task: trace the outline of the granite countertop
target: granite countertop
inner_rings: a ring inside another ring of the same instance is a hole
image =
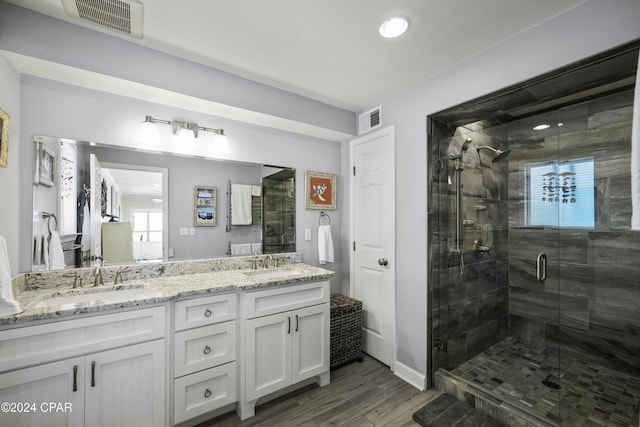
[[[334,272],[322,268],[300,263],[275,268],[254,270],[248,269],[230,270],[130,280],[117,285],[86,286],[72,290],[70,286],[29,290],[20,293],[16,298],[24,311],[18,314],[0,318],[0,328],[13,325],[24,326],[28,322],[69,318],[74,315],[93,313],[97,314],[125,308],[133,308],[162,303],[182,298],[241,290],[249,290],[328,279],[333,276]]]

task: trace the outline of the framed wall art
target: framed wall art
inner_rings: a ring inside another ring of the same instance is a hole
[[[195,214],[194,223],[195,226],[216,226],[216,187],[196,186],[194,193],[194,201],[195,205],[194,210]]]
[[[38,159],[39,165],[38,169],[39,173],[39,182],[44,185],[52,187],[55,185],[55,177],[56,159],[56,155],[54,151],[43,143],[40,144],[39,157]]]
[[[305,188],[306,192],[305,203],[305,207],[309,209],[336,210],[336,175],[332,174],[313,171],[305,171]]]
[[[6,167],[8,159],[8,133],[9,121],[10,117],[5,111],[0,108],[0,167]]]

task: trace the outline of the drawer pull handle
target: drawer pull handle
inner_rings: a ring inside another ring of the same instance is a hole
[[[77,392],[77,377],[78,365],[74,365],[73,368],[73,387],[72,391],[75,392]]]
[[[287,334],[290,334],[291,332],[291,318],[289,315],[287,318]]]
[[[95,387],[95,366],[96,362],[92,360],[91,365],[91,387]]]
[[[212,392],[207,388],[204,393],[204,397],[207,398],[209,398],[212,394]]]
[[[205,317],[207,317],[207,318],[211,316],[212,315],[212,311],[211,310],[207,308],[205,312],[204,313]]]
[[[297,333],[299,330],[299,319],[298,315],[295,315],[295,319],[296,323],[295,330]]]
[[[204,350],[204,354],[209,354],[211,352],[211,348],[207,345],[208,346],[205,346]]]

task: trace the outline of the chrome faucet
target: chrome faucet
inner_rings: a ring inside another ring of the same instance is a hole
[[[104,285],[104,281],[101,269],[100,267],[96,267],[94,271],[94,287],[100,285]]]
[[[120,268],[122,269],[118,269],[115,276],[114,283],[115,284],[123,283],[124,280],[123,277],[122,273],[129,271],[129,270],[125,268],[124,269]]]
[[[267,269],[268,267],[269,269],[269,260],[272,260],[273,262],[273,256],[270,254],[268,254],[264,259],[263,264],[263,268]]]
[[[65,275],[63,276],[66,277],[73,278],[74,280],[72,286],[73,289],[80,288],[84,287],[83,286],[82,280],[79,274],[77,273],[73,274],[71,274]]]
[[[252,270],[256,270],[259,258],[256,250],[254,253],[254,256],[252,260]]]

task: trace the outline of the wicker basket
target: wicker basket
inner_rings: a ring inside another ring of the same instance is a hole
[[[333,368],[342,364],[355,360],[362,362],[361,337],[362,335],[362,302],[339,294],[335,294],[331,296],[330,313],[330,366]]]

